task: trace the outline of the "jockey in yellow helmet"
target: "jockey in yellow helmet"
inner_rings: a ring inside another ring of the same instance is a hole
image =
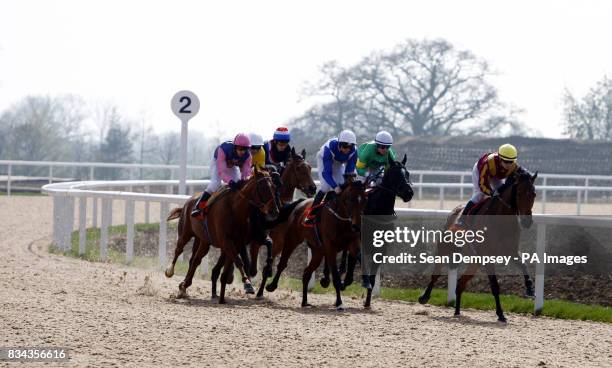
[[[506,178],[514,172],[518,168],[517,159],[517,150],[512,144],[504,144],[499,147],[497,152],[484,154],[473,166],[472,174],[473,194],[463,210],[461,215],[456,222],[451,227],[452,230],[460,230],[465,228],[465,216],[468,215],[473,206],[493,194],[504,182]]]

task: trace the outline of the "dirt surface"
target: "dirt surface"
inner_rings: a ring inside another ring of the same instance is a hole
[[[51,199],[43,197],[0,197],[0,339],[0,346],[65,346],[71,349],[72,358],[68,366],[357,366],[468,366],[472,367],[575,366],[612,366],[612,324],[559,320],[508,314],[509,325],[498,324],[492,311],[465,310],[463,318],[452,318],[450,309],[376,300],[372,311],[363,311],[360,300],[345,298],[348,311],[339,314],[332,307],[333,295],[310,295],[310,301],[319,307],[305,310],[299,307],[300,293],[295,291],[278,291],[261,302],[246,297],[238,290],[230,292],[228,305],[221,306],[209,301],[209,283],[198,278],[190,290],[192,299],[178,301],[173,298],[179,279],[165,279],[160,271],[136,269],[113,264],[92,263],[49,254],[47,248],[51,238]],[[36,222],[28,222],[28,212],[37,207],[39,216]]]

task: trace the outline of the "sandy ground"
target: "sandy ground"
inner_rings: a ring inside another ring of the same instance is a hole
[[[179,279],[165,279],[160,271],[136,269],[118,265],[92,263],[49,254],[46,249],[51,237],[51,199],[44,197],[0,197],[0,346],[65,346],[71,349],[72,360],[64,366],[285,366],[422,366],[444,367],[451,366],[490,367],[579,366],[612,366],[612,324],[567,321],[508,314],[509,325],[499,325],[493,312],[465,310],[463,318],[452,318],[450,309],[376,300],[372,311],[363,311],[360,299],[345,298],[348,311],[339,314],[332,309],[333,295],[311,295],[309,300],[319,308],[303,310],[299,306],[301,294],[297,291],[278,291],[262,302],[247,298],[236,289],[230,293],[229,304],[221,306],[209,301],[209,283],[197,278],[191,289],[191,299],[179,302],[173,298]],[[37,221],[31,222],[27,213],[37,209]]]

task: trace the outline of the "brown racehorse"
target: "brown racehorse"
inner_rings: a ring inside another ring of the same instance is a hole
[[[305,159],[306,153],[306,149],[302,150],[301,155],[296,153],[294,148],[292,148],[290,158],[281,176],[280,198],[283,203],[289,203],[293,197],[295,189],[300,189],[307,197],[312,197],[316,191],[316,186],[311,175],[311,167]],[[166,268],[165,273],[166,277],[172,277],[174,274],[174,268],[178,258],[183,252],[185,246],[194,235],[194,234],[187,232],[178,238],[171,264]],[[171,220],[179,217],[184,208],[174,208],[166,220]],[[254,277],[257,273],[257,258],[254,259],[250,265],[249,275]],[[213,269],[213,275],[219,273],[224,261],[222,255]],[[199,242],[196,237],[192,249],[192,255],[196,253]],[[262,244],[251,244],[257,252]],[[195,193],[194,198],[198,198],[201,193]],[[182,226],[179,219],[179,228]],[[192,202],[193,198],[188,201],[188,203]],[[270,249],[267,254],[271,254]]]
[[[281,176],[282,184],[280,191],[280,197],[281,201],[284,205],[288,205],[293,199],[295,188],[301,191],[310,199],[316,192],[316,186],[312,178],[312,167],[306,160],[306,151],[302,150],[301,154],[297,155],[292,147],[290,158]],[[249,275],[254,277],[257,273],[258,257],[259,250],[262,244],[256,241],[252,241],[250,248],[250,253],[251,259]],[[266,265],[263,271],[267,277],[271,277],[273,250],[268,248],[267,253]],[[278,220],[271,224],[264,224],[268,229],[278,225]],[[277,251],[280,253],[280,249]]]
[[[477,229],[487,228],[485,241],[481,244],[471,246],[467,245],[462,248],[463,253],[475,255],[507,255],[512,257],[513,263],[518,264],[523,271],[526,286],[529,291],[532,284],[525,265],[513,259],[518,255],[521,226],[529,228],[533,221],[531,216],[533,204],[536,196],[534,183],[537,177],[537,171],[533,176],[521,168],[506,179],[505,183],[498,190],[498,194],[485,200],[468,221],[470,228]],[[476,263],[471,263],[459,279],[456,288],[455,317],[460,315],[461,296],[467,285],[481,266]],[[485,267],[496,304],[496,313],[500,322],[506,322],[499,298],[500,290],[493,264],[489,264]],[[440,276],[442,265],[438,263],[434,268],[431,280],[423,294],[419,297],[419,301],[422,305],[429,300],[434,283]],[[438,243],[437,251],[440,256],[448,255],[460,251],[452,244]],[[461,212],[462,207],[456,207],[446,220],[446,229],[449,229]],[[517,215],[520,221],[516,220]]]
[[[311,199],[300,203],[291,214],[288,221],[273,229],[271,236],[273,243],[273,255],[281,254],[281,258],[277,266],[277,270],[272,282],[266,286],[265,273],[258,294],[260,298],[263,294],[263,288],[270,292],[276,291],[281,273],[287,266],[289,258],[295,249],[305,240],[312,253],[312,257],[303,274],[303,292],[302,307],[309,306],[307,299],[308,283],[314,270],[319,266],[323,257],[330,266],[334,285],[336,292],[336,307],[339,311],[344,309],[340,295],[341,287],[340,275],[337,271],[336,258],[338,252],[347,248],[355,257],[359,250],[360,235],[358,231],[360,226],[362,209],[365,204],[365,186],[360,182],[353,182],[349,179],[340,195],[331,200],[326,201],[320,215],[320,222],[313,228],[304,227],[302,224],[307,210],[312,204]]]
[[[194,236],[199,240],[197,250],[191,257],[187,274],[179,286],[179,297],[186,297],[186,289],[191,285],[194,274],[202,259],[208,252],[211,245],[220,248],[225,257],[224,272],[221,278],[221,293],[218,303],[225,304],[225,287],[230,278],[231,266],[234,262],[238,268],[245,283],[250,283],[239,255],[240,250],[247,243],[249,231],[249,222],[248,222],[250,206],[255,206],[272,220],[278,216],[279,210],[276,202],[275,189],[271,178],[267,171],[254,169],[254,173],[237,192],[229,191],[216,194],[217,198],[211,198],[204,222],[190,216],[191,211],[197,199],[195,196],[186,202],[182,209],[174,209],[169,217],[171,220],[178,212],[180,217],[178,232],[179,236],[177,243],[186,242]]]

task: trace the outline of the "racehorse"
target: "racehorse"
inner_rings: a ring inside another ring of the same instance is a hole
[[[414,193],[411,187],[409,173],[404,166],[408,158],[404,155],[403,161],[392,161],[387,170],[381,169],[369,177],[366,181],[366,188],[371,181],[377,185],[366,191],[367,195],[367,200],[363,214],[366,216],[379,216],[378,220],[384,219],[385,223],[380,224],[377,228],[383,227],[387,227],[395,217],[395,199],[397,195],[405,202],[409,202],[412,198]],[[371,302],[372,292],[375,282],[375,278],[379,265],[372,262],[368,274],[364,274],[367,291],[366,299],[364,303],[364,308],[369,308]],[[343,289],[353,282],[353,276],[357,258],[349,255],[348,260],[348,267],[345,279],[342,287]],[[329,268],[327,262],[324,269],[324,276],[320,284],[325,287],[329,284]],[[342,264],[346,258],[346,250],[343,254]],[[370,243],[361,246],[370,247]],[[362,253],[361,257],[367,256]]]
[[[176,242],[184,244],[195,235],[198,240],[197,250],[193,253],[189,263],[189,268],[184,280],[179,286],[179,297],[186,297],[186,289],[191,285],[194,274],[202,259],[208,252],[211,245],[220,248],[225,257],[224,271],[221,277],[221,294],[219,300],[220,305],[225,303],[225,287],[231,277],[230,273],[233,269],[231,265],[235,263],[241,274],[244,283],[250,284],[250,281],[244,269],[243,263],[238,254],[248,241],[249,227],[249,216],[250,206],[254,206],[267,216],[269,220],[273,220],[280,214],[276,201],[275,188],[271,178],[267,171],[255,168],[252,176],[243,185],[238,191],[224,190],[218,191],[208,202],[206,217],[203,222],[189,215],[197,199],[196,195],[186,202],[181,210],[176,209],[171,212],[170,219],[178,212],[180,217],[178,229],[179,240]]]
[[[297,154],[293,147],[290,156],[286,166],[282,169],[280,192],[280,198],[282,205],[278,218],[273,221],[262,221],[254,224],[254,226],[262,228],[262,233],[287,220],[288,216],[299,203],[301,201],[291,202],[296,188],[302,191],[306,196],[311,197],[316,193],[316,187],[311,175],[311,167],[305,159],[306,155],[306,151],[302,150],[301,154]],[[271,276],[272,270],[272,251],[270,243],[251,234],[250,240],[251,260],[249,263],[245,247],[240,254],[244,264],[250,264],[249,271],[249,276],[254,276],[257,274],[258,252],[263,242],[267,245],[267,252],[266,265],[263,271],[267,277]],[[216,284],[225,260],[222,253],[211,271],[212,297],[216,297]],[[244,290],[248,293],[254,293],[251,284],[246,284]],[[257,220],[251,217],[252,222]]]
[[[333,199],[325,201],[320,216],[320,224],[313,228],[303,227],[303,221],[312,203],[312,199],[300,202],[290,215],[288,221],[279,225],[272,230],[270,235],[273,241],[273,256],[281,255],[274,278],[270,284],[266,285],[267,276],[264,272],[257,296],[262,298],[264,286],[269,293],[277,289],[281,274],[287,266],[290,257],[295,249],[305,240],[313,255],[309,264],[304,271],[303,276],[304,285],[302,307],[308,306],[307,299],[307,285],[312,273],[319,265],[324,255],[335,258],[338,250],[349,249],[353,255],[358,252],[359,242],[359,234],[358,229],[360,225],[361,211],[365,203],[365,186],[360,182],[354,182],[350,176],[342,187],[343,191]],[[340,311],[343,307],[339,294],[341,285],[339,280],[334,279],[337,293],[336,306]]]
[[[280,189],[280,198],[281,202],[285,207],[281,209],[281,216],[276,220],[272,222],[265,222],[261,224],[265,230],[269,230],[286,219],[284,215],[288,204],[292,202],[295,189],[302,191],[308,198],[312,198],[316,192],[316,186],[312,178],[312,167],[306,160],[306,149],[302,150],[301,154],[297,154],[292,147],[290,158],[282,172],[281,178],[282,182]],[[258,259],[258,255],[262,242],[255,239],[251,242],[250,249],[251,262],[250,265],[249,275],[253,277],[257,274]],[[267,252],[266,265],[263,271],[267,277],[271,276],[272,270],[272,258],[273,250],[268,246]],[[215,275],[214,268],[212,275]]]
[[[513,259],[518,255],[521,227],[529,228],[533,224],[532,209],[536,195],[534,183],[537,177],[537,171],[533,176],[521,168],[511,175],[493,196],[486,199],[475,210],[472,216],[469,216],[470,228],[477,229],[487,228],[487,238],[482,244],[462,246],[462,251],[477,255],[509,255],[514,263],[519,265],[523,271],[527,292],[532,292],[532,283],[527,272],[526,266]],[[469,280],[473,278],[480,265],[476,263],[470,263],[456,285],[455,316],[460,316],[461,296],[466,287]],[[489,263],[485,268],[496,304],[496,313],[500,322],[506,322],[499,298],[500,290],[494,265]],[[429,300],[434,283],[440,276],[442,265],[438,263],[435,265],[431,279],[425,291],[419,298],[419,303],[424,304]],[[450,255],[457,250],[454,245],[440,242],[437,247],[438,255]],[[446,229],[449,229],[461,212],[463,207],[459,206],[452,211],[446,222]]]
[[[290,159],[280,178],[280,200],[285,203],[290,201],[296,188],[300,190],[310,198],[316,193],[316,187],[311,176],[311,166],[305,161],[306,151],[302,150],[301,155],[297,154],[292,147]],[[185,233],[177,239],[173,258],[171,264],[166,268],[165,273],[166,277],[172,277],[174,274],[174,268],[178,258],[183,252],[185,246],[194,235],[190,233]],[[255,276],[257,272],[257,264],[256,259],[250,265],[245,252],[241,252],[245,266],[248,269],[251,276]],[[167,219],[167,221],[181,217],[181,214],[186,206],[173,209]],[[192,249],[192,254],[195,254],[199,245],[199,241],[196,237]],[[220,257],[213,271],[217,271],[217,277],[220,270],[215,268],[223,264],[224,260]],[[257,244],[256,248],[258,251],[261,244]],[[271,176],[278,175],[274,172],[271,172]],[[195,198],[198,199],[199,193],[196,193]],[[268,256],[272,253],[268,248]],[[191,198],[188,202],[192,201]]]

